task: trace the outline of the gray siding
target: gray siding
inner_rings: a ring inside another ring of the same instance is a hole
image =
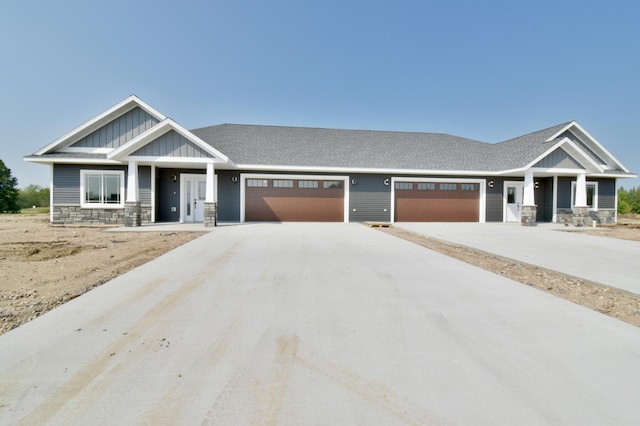
[[[606,164],[606,162],[601,158],[592,150],[570,131],[566,131],[561,137],[566,137],[579,146],[590,156],[600,164]]]
[[[222,171],[217,171],[218,181],[218,192],[217,207],[218,221],[223,222],[240,222],[240,191],[241,187],[240,178],[240,172]],[[238,179],[235,183],[231,180],[235,175]]]
[[[125,191],[127,182],[126,177],[126,166],[81,165],[54,165],[53,180],[53,205],[80,205],[80,169],[91,170],[125,170]]]
[[[598,179],[598,208],[607,209],[615,209],[616,196],[615,179]]]
[[[156,221],[161,222],[178,222],[180,219],[180,196],[181,192],[180,177],[180,173],[195,174],[205,174],[204,170],[184,169],[165,169],[156,168],[156,194],[157,198],[156,209]],[[176,175],[176,180],[172,180],[172,175]],[[175,207],[175,211],[171,211],[172,207]]]
[[[151,206],[151,200],[152,196],[151,191],[151,166],[138,166],[138,173],[139,199],[142,205],[147,206]]]
[[[546,222],[551,222],[553,219],[553,178],[549,177],[550,178],[539,179],[543,186],[542,196],[542,200],[540,202],[536,197],[536,203],[540,206],[542,203],[542,209],[539,209],[538,214],[537,221]],[[538,198],[538,192],[534,195]]]
[[[492,188],[487,185],[486,192],[486,203],[485,220],[488,222],[503,222],[504,206],[503,201],[504,179],[491,177],[487,177],[487,182],[488,182],[493,180],[494,184]]]
[[[560,168],[577,169],[581,169],[584,167],[567,153],[560,148],[554,151],[534,165],[534,167],[549,168]]]
[[[558,177],[558,189],[557,208],[562,209],[566,209],[571,208],[571,182],[577,179],[576,178],[566,177]]]
[[[158,120],[140,108],[136,107],[122,116],[83,138],[71,145],[73,147],[108,148],[117,148],[142,133],[154,126],[158,123]]]
[[[391,176],[379,175],[351,175],[348,183],[350,192],[349,207],[349,221],[355,222],[372,221],[388,222],[391,221],[391,182],[388,186],[383,183],[385,179],[391,180]],[[351,185],[351,179],[357,179],[357,185]]]
[[[154,156],[181,157],[204,158],[213,157],[201,148],[195,145],[184,137],[176,132],[171,130],[133,153],[132,156]]]
[[[53,178],[54,188],[54,204],[63,205],[80,205],[80,170],[125,170],[125,189],[126,191],[127,181],[126,166],[83,165],[54,165],[54,174]],[[147,166],[139,166],[139,196],[142,205],[151,205],[151,167]]]

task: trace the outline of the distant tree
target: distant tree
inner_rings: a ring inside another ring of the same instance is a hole
[[[618,214],[629,214],[631,213],[640,214],[640,188],[633,187],[629,190],[625,190],[624,188],[618,188]]]
[[[17,183],[17,179],[11,175],[11,170],[7,167],[1,159],[0,162],[0,212],[16,212],[20,210],[17,202],[18,196]]]
[[[49,188],[43,188],[38,185],[31,184],[25,188],[19,190],[18,204],[21,209],[27,208],[38,207],[48,207],[49,205],[50,197],[49,199],[50,192]]]

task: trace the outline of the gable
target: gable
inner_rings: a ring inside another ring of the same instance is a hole
[[[579,138],[574,134],[568,130],[559,136],[561,138],[565,137],[578,146],[588,154],[593,160],[599,164],[606,164],[606,162],[593,150]]]
[[[532,166],[532,167],[549,169],[552,168],[575,169],[585,169],[582,165],[565,151],[562,148],[558,148],[542,159]]]
[[[70,146],[73,148],[101,148],[114,149],[121,146],[139,135],[159,123],[159,120],[139,107],[136,107],[97,130],[84,137]]]
[[[171,130],[132,153],[131,156],[173,157],[208,158],[213,158],[213,156],[174,130]]]

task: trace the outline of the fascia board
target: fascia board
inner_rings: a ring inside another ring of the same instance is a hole
[[[176,132],[210,154],[223,162],[228,162],[228,157],[223,154],[181,126],[171,119],[167,118],[157,125],[144,132],[120,147],[110,152],[107,156],[109,158],[121,158],[135,151],[152,142],[161,136],[172,130]]]
[[[82,158],[68,158],[60,157],[55,159],[44,157],[23,157],[24,161],[43,164],[59,164],[57,163],[67,164],[122,164],[122,162],[117,160],[90,158],[92,159]]]
[[[601,144],[588,132],[583,128],[576,122],[571,123],[590,140],[590,142],[594,145],[610,160],[618,166],[627,173],[631,172],[616,158]]]
[[[573,121],[567,124],[567,125],[557,132],[547,139],[545,142],[550,142],[554,140],[558,137],[563,133],[569,129],[574,125],[577,124],[575,121]]]
[[[61,147],[69,145],[81,138],[100,128],[103,125],[122,115],[138,106],[162,122],[166,117],[150,106],[142,101],[136,95],[132,95],[100,114],[96,116],[57,139],[48,145],[36,152],[35,155],[41,155]]]
[[[120,157],[119,160],[125,162],[132,161],[161,164],[162,163],[184,163],[201,164],[205,165],[210,163],[217,164],[223,164],[227,163],[219,159],[211,158],[199,158],[179,157],[157,156],[126,156],[124,157]]]
[[[562,148],[565,144],[570,147],[570,151],[565,149],[566,152],[574,157],[578,157],[591,164],[595,169],[599,171],[603,171],[602,167],[598,164],[579,147],[575,144],[568,138],[563,138],[562,140],[555,144],[547,150],[525,166],[522,170],[533,168],[537,163],[549,155],[558,148]],[[581,160],[580,162],[584,164]]]
[[[327,173],[333,172],[344,173],[357,173],[388,174],[435,175],[461,175],[478,176],[497,175],[496,171],[479,171],[457,170],[441,170],[419,169],[370,168],[329,167],[299,166],[295,166],[281,165],[283,166],[269,165],[236,164],[236,167],[241,170],[270,171],[295,171],[304,172]]]

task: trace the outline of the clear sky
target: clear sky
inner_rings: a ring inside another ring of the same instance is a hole
[[[583,1],[401,1],[292,1],[210,0],[206,1],[68,0],[47,1],[5,0],[0,3],[0,156],[25,188],[28,184],[49,185],[49,167],[26,163],[22,159],[133,93],[188,129],[223,123],[264,124],[337,128],[440,132],[494,143],[575,119],[633,172],[640,173],[640,2],[635,0]],[[639,179],[619,181],[623,187],[640,186]]]

